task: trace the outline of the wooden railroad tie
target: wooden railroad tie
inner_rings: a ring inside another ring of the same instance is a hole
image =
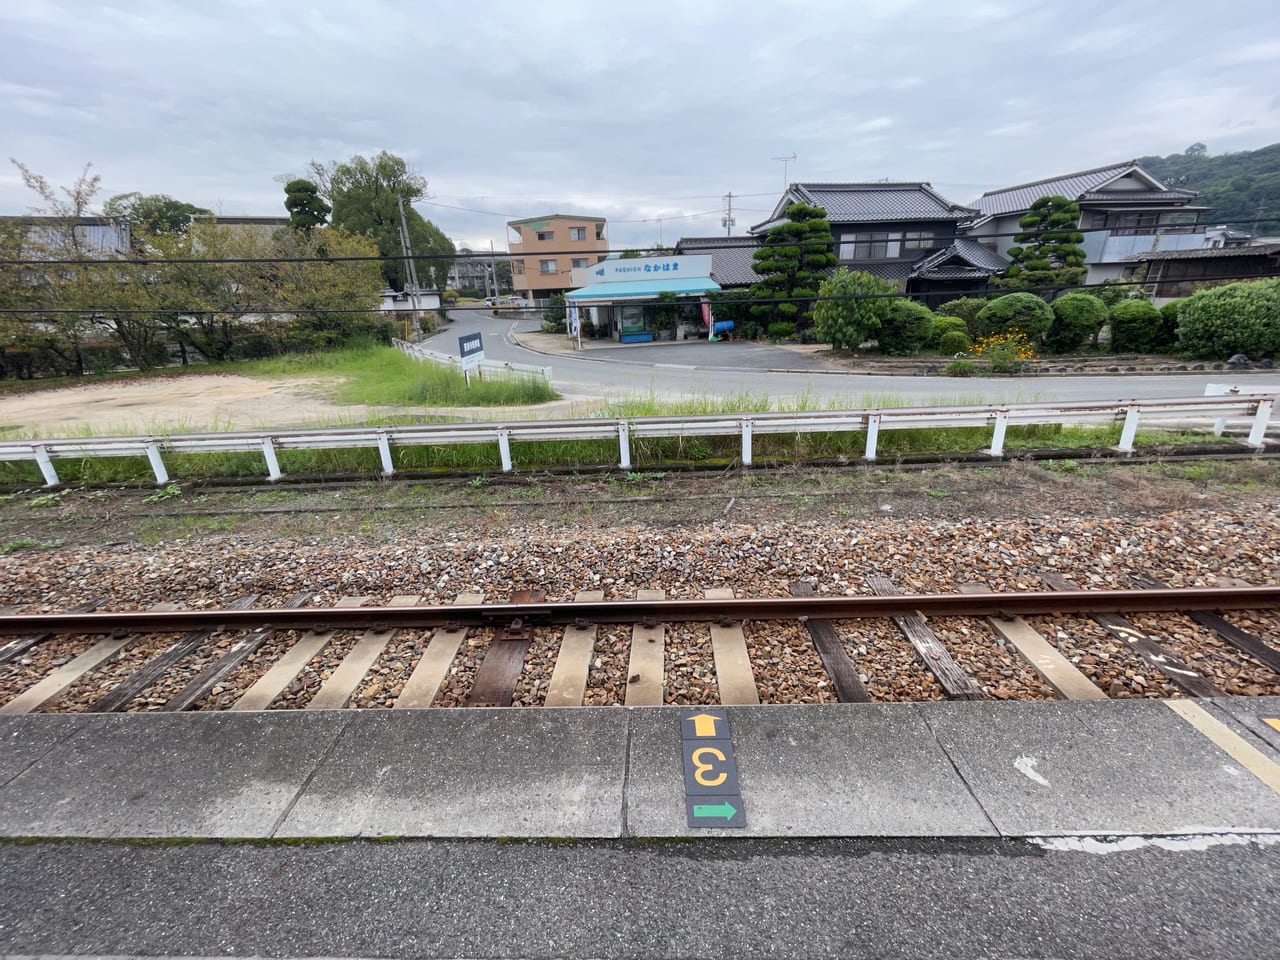
[[[472,688],[465,701],[466,707],[510,707],[524,662],[532,641],[534,626],[530,623],[516,618],[506,627],[495,629],[493,638],[476,672]],[[538,589],[513,591],[510,602],[514,604],[541,603],[545,598],[545,591]]]
[[[918,613],[904,615],[898,615],[891,618],[897,627],[912,644],[923,663],[931,670],[949,699],[979,700],[983,698],[982,690],[961,668]],[[878,576],[868,576],[867,582],[872,592],[878,596],[900,596],[900,592],[889,578]]]
[[[15,637],[0,644],[0,665],[13,661],[27,651],[53,636],[51,632],[45,632]],[[66,612],[75,614],[93,612],[105,601],[101,599],[94,599],[77,606]]]
[[[1192,610],[1185,613],[1195,622],[1216,632],[1221,638],[1274,671],[1280,674],[1280,652],[1252,634],[1236,626],[1216,612]],[[1129,578],[1138,586],[1150,589],[1168,589],[1168,585],[1154,578],[1139,576]]]
[[[806,625],[812,641],[832,682],[838,700],[842,702],[871,702],[871,698],[860,678],[859,672],[835,628],[835,621],[807,618]],[[811,584],[805,581],[797,581],[788,585],[791,596],[815,596],[816,592]]]
[[[1202,698],[1227,697],[1226,693],[1205,678],[1182,659],[1166,649],[1157,640],[1135,626],[1129,621],[1115,614],[1105,613],[1092,613],[1090,617],[1123,643],[1153,669],[1158,671],[1189,695]],[[1059,591],[1080,591],[1084,589],[1056,573],[1044,573],[1041,578],[1053,589]]]

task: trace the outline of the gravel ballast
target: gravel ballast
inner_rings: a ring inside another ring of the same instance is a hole
[[[499,514],[471,527],[411,512],[379,533],[288,536],[278,530],[28,550],[0,556],[0,603],[63,611],[96,596],[110,598],[102,610],[143,609],[164,601],[188,607],[223,605],[252,592],[261,608],[276,606],[300,590],[315,593],[311,606],[325,607],[345,596],[366,596],[366,605],[387,604],[395,594],[420,594],[423,603],[446,604],[468,591],[502,603],[516,590],[541,588],[549,601],[568,602],[581,590],[603,590],[606,599],[633,599],[641,589],[662,589],[670,598],[698,598],[709,588],[731,588],[738,597],[787,596],[791,582],[806,579],[820,595],[867,594],[866,576],[888,576],[903,593],[949,592],[978,581],[997,591],[1043,590],[1043,573],[1055,572],[1088,589],[1124,589],[1135,574],[1153,577],[1174,586],[1213,586],[1235,579],[1254,584],[1274,583],[1280,564],[1280,514],[1268,500],[1125,514],[1122,504],[1098,504],[1086,515],[871,516],[795,516],[775,507],[749,522],[741,516],[659,525],[530,521]],[[1028,622],[1113,698],[1180,696],[1176,686],[1088,617],[1032,617]],[[802,623],[752,623],[743,626],[760,698],[766,704],[834,701],[831,683]],[[942,699],[941,688],[898,629],[888,620],[838,621],[836,627],[873,700]],[[1280,696],[1280,676],[1184,616],[1164,613],[1129,619],[1230,694]],[[1048,700],[1053,693],[1018,655],[1002,644],[984,621],[939,617],[929,626],[989,699]],[[665,697],[670,704],[718,703],[710,630],[704,623],[667,625]],[[391,707],[431,638],[431,630],[397,633],[357,687],[353,706]],[[80,711],[176,638],[158,636],[133,640],[115,659],[97,667],[43,709]],[[625,701],[631,629],[600,626],[587,680],[585,703],[618,704]],[[1,704],[97,641],[67,636],[46,642],[0,670]],[[303,708],[359,638],[358,632],[338,633],[273,704],[274,709]],[[561,631],[542,627],[535,632],[513,703],[533,707],[544,703]],[[217,687],[197,709],[226,708],[267,671],[295,639],[282,631]],[[230,634],[211,637],[128,709],[154,710],[238,638]],[[490,630],[470,630],[434,703],[451,707],[464,703],[491,639]],[[1279,616],[1265,613],[1228,613],[1228,619],[1277,646]]]

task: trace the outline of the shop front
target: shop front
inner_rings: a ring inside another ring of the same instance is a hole
[[[606,337],[622,343],[638,343],[659,340],[688,339],[707,336],[710,311],[705,295],[721,288],[710,276],[711,259],[709,255],[613,259],[573,271],[574,289],[566,294],[571,326],[593,330],[597,337]]]

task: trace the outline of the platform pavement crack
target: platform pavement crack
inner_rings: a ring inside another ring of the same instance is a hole
[[[43,752],[32,760],[11,776],[0,782],[0,790],[4,789],[72,740],[81,734],[90,725],[82,720],[72,728],[72,730],[52,744]]]
[[[276,834],[301,798],[309,788],[316,775],[325,764],[334,751],[338,743],[355,718],[354,714],[346,717],[339,727],[330,743],[325,749],[294,795],[272,825],[267,834],[267,838],[274,838]]]
[[[619,836],[624,839],[629,837],[628,819],[627,815],[629,780],[632,753],[631,748],[633,715],[629,712],[627,716],[624,755],[624,766],[621,793],[621,828]]]
[[[997,825],[975,792],[946,745],[940,740],[929,719],[927,712],[916,706],[916,712],[921,718],[943,754],[960,780],[996,836],[1003,837],[1007,836]]]

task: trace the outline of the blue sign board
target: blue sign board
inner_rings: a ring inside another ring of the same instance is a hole
[[[469,370],[475,368],[485,359],[481,333],[477,332],[458,337],[460,355],[462,362],[463,370]]]

